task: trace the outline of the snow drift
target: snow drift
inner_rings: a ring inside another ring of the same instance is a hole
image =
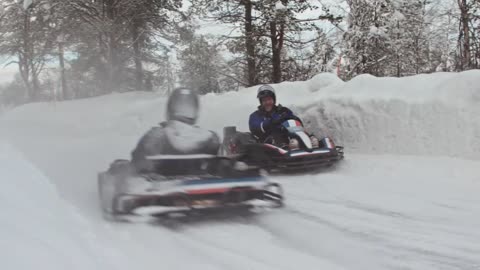
[[[310,104],[304,107],[302,111],[315,130],[327,132],[351,150],[364,153],[377,153],[435,155],[445,155],[479,159],[480,153],[480,71],[471,71],[460,73],[440,73],[403,78],[376,78],[369,75],[362,75],[347,83],[339,83],[329,87],[318,89],[317,93]]]
[[[44,175],[32,165],[19,153],[8,144],[0,142],[0,198],[2,214],[0,218],[0,249],[2,256],[2,269],[20,270],[25,269],[50,269],[54,270],[75,269],[119,269],[112,257],[115,252],[111,247],[103,246],[90,226],[87,220],[77,214],[77,210],[60,198],[55,188]]]
[[[280,103],[290,107],[300,114],[311,131],[331,136],[340,144],[344,145],[348,152],[386,154],[441,155],[479,159],[480,155],[480,69],[461,73],[433,73],[401,78],[379,78],[369,75],[361,75],[348,82],[343,82],[334,75],[326,73],[318,75],[306,82],[286,82],[276,85],[277,99]],[[244,129],[248,128],[247,123],[248,113],[254,110],[256,88],[250,88],[238,93],[232,93],[208,99],[208,103],[215,102],[214,107],[230,106],[228,110],[233,114],[244,115],[242,122],[235,123]],[[214,116],[216,121],[220,121],[220,117],[230,118],[228,115]]]

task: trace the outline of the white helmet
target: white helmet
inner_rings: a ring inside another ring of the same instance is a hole
[[[258,88],[257,93],[257,97],[261,104],[261,99],[264,97],[270,96],[271,97],[275,100],[273,101],[276,102],[276,96],[275,91],[273,87],[269,85],[262,85]]]
[[[196,121],[198,117],[199,107],[199,98],[196,92],[190,89],[184,88],[178,88],[173,91],[168,100],[167,107],[167,116],[168,120],[175,120],[187,123],[193,125]]]

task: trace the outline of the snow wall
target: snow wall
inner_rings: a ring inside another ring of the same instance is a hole
[[[292,109],[301,116],[309,130],[324,135],[332,136],[340,144],[345,146],[347,152],[389,154],[434,155],[442,155],[476,159],[480,159],[480,69],[461,73],[433,73],[401,78],[379,78],[369,75],[358,76],[350,81],[344,82],[331,73],[320,74],[305,82],[285,82],[275,86],[278,102]],[[232,115],[235,108],[242,113],[242,122],[234,123],[247,130],[248,113],[257,105],[255,98],[256,87],[243,90],[241,93],[229,93],[215,99],[208,99],[209,103],[215,102],[214,107],[219,108],[224,103],[231,104]],[[228,118],[230,114],[215,116],[218,122],[221,117]]]
[[[333,136],[338,142],[347,146],[349,151],[368,153],[412,154],[417,155],[441,155],[456,156],[476,159],[480,158],[480,70],[460,73],[440,73],[402,78],[377,78],[367,75],[360,76],[347,83],[340,82],[321,87],[325,80],[321,74],[310,81],[314,101],[301,108],[302,113],[314,130]]]

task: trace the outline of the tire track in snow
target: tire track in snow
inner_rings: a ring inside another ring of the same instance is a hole
[[[280,212],[272,213],[259,220],[255,225],[276,237],[276,238],[284,247],[296,252],[302,252],[310,256],[327,260],[346,269],[381,269],[384,262],[376,261],[370,261],[365,258],[370,258],[372,253],[378,253],[376,249],[363,244],[378,240],[372,239],[370,235],[356,232],[328,220],[299,211],[291,207],[287,207]],[[338,244],[347,248],[344,250],[336,249]],[[344,252],[350,254],[346,258]],[[354,238],[361,239],[360,242]]]
[[[388,237],[381,237],[371,233],[355,231],[345,226],[342,226],[333,222],[305,212],[289,208],[287,212],[305,220],[326,226],[332,229],[336,230],[342,234],[347,234],[348,239],[356,238],[360,241],[364,241],[369,242],[368,246],[376,245],[378,253],[384,253],[393,259],[399,256],[404,256],[408,258],[415,258],[415,261],[422,261],[422,269],[427,269],[427,265],[435,264],[431,269],[441,269],[447,265],[454,268],[443,268],[446,269],[472,269],[479,270],[480,259],[475,260],[480,253],[480,249],[467,251],[471,256],[466,256],[465,251],[452,255],[448,250],[455,250],[456,247],[443,247],[440,251],[437,243],[434,241],[430,243],[418,239],[413,242],[407,241],[399,242],[395,241],[396,235],[392,234]],[[274,233],[285,235],[285,230],[278,231],[278,228],[272,228],[267,225],[266,228]],[[296,248],[300,249],[304,248],[305,242],[301,242]],[[287,244],[296,243],[291,237]]]
[[[247,253],[245,251],[231,247],[236,245],[234,242],[232,246],[227,246],[214,241],[213,239],[218,238],[218,235],[202,236],[205,235],[203,231],[198,231],[194,228],[187,228],[179,232],[180,231],[175,232],[175,236],[180,240],[187,249],[193,249],[203,254],[223,266],[219,269],[237,269],[241,270],[246,269],[289,269],[287,268],[283,268],[283,265],[266,260],[255,254]],[[239,264],[232,264],[232,261],[228,261],[228,258],[232,258],[237,261],[243,261],[245,265]],[[206,252],[205,248],[212,251],[212,253]],[[253,245],[252,248],[256,248]]]
[[[438,267],[445,265],[460,269],[474,269],[480,265],[480,261],[475,259],[480,253],[480,249],[477,245],[477,249],[467,248],[458,245],[458,240],[451,244],[437,237],[446,233],[457,237],[461,236],[466,241],[476,239],[477,235],[467,234],[457,230],[452,230],[443,223],[435,224],[433,220],[424,217],[420,218],[405,214],[383,209],[379,207],[371,207],[366,204],[351,200],[334,200],[318,199],[296,194],[289,194],[289,198],[311,201],[317,202],[320,205],[325,205],[348,208],[390,219],[397,219],[408,225],[404,231],[386,227],[380,228],[371,227],[376,224],[365,224],[371,232],[363,231],[359,232],[346,226],[342,226],[335,222],[318,216],[307,211],[300,210],[296,208],[289,207],[288,212],[301,218],[325,225],[340,232],[348,234],[352,237],[373,242],[380,246],[393,258],[403,254],[408,257],[417,257],[427,265],[434,264]],[[426,228],[430,228],[432,235],[424,234]],[[407,236],[412,239],[412,242],[406,242],[403,238]],[[440,244],[447,244],[442,247],[435,247]],[[463,250],[460,252],[454,252],[459,249]],[[388,231],[388,229],[393,229],[393,231]],[[412,228],[417,231],[411,231]]]

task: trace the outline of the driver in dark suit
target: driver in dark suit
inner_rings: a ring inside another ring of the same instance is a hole
[[[275,135],[282,133],[282,123],[287,120],[294,119],[300,121],[298,117],[294,115],[290,109],[281,105],[276,105],[276,99],[275,90],[269,85],[261,85],[257,92],[257,98],[259,99],[260,105],[257,110],[250,115],[249,122],[249,127],[251,132],[260,142],[264,142],[268,139],[275,137]]]

